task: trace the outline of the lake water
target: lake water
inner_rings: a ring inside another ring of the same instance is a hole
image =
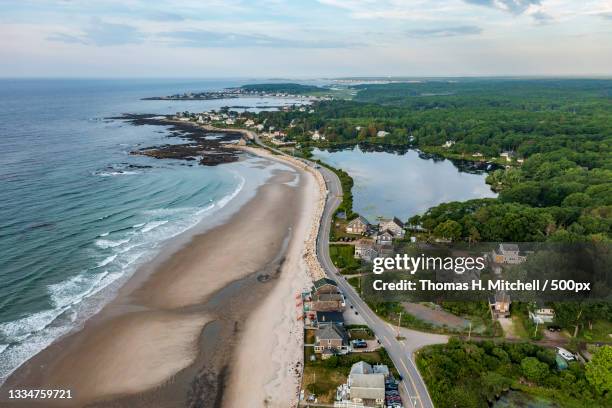
[[[358,147],[351,149],[331,152],[317,149],[313,152],[314,157],[348,172],[354,180],[353,194],[355,211],[374,222],[378,216],[389,217],[396,216],[404,221],[413,215],[422,213],[429,208],[443,202],[462,201],[476,198],[495,197],[496,195],[485,182],[486,174],[461,171],[452,161],[445,160],[422,159],[417,151],[411,150],[403,154],[363,151]]]

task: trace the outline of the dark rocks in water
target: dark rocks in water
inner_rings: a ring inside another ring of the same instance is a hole
[[[148,147],[129,152],[133,155],[143,155],[161,159],[173,159],[189,161],[198,161],[200,165],[211,166],[238,161],[240,151],[231,147],[228,143],[235,142],[242,138],[242,133],[230,131],[221,131],[204,128],[192,122],[180,122],[172,120],[170,116],[162,116],[150,114],[126,114],[122,116],[111,118],[117,120],[124,120],[136,126],[146,125],[161,126],[166,126],[170,132],[170,137],[179,137],[187,141],[187,143],[167,144]],[[213,139],[209,138],[211,134],[219,135]]]

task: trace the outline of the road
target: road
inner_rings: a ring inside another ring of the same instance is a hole
[[[347,300],[347,304],[352,306],[375,334],[387,351],[403,379],[400,386],[405,406],[413,408],[434,408],[425,384],[414,362],[414,351],[428,344],[444,343],[448,340],[446,336],[427,333],[401,328],[400,334],[405,340],[397,340],[397,329],[377,316],[363,300],[345,278],[341,276],[331,260],[329,253],[329,240],[331,224],[333,220],[333,214],[340,204],[342,199],[342,187],[339,179],[334,172],[309,160],[300,159],[320,172],[325,180],[328,193],[317,240],[317,257],[328,277],[336,281]],[[277,149],[265,146],[254,132],[248,131],[249,137],[259,145],[282,155],[287,154]]]
[[[406,396],[404,405],[415,408],[433,408],[433,404],[423,380],[419,373],[413,360],[413,354],[415,350],[409,346],[415,343],[398,341],[396,328],[392,327],[373,312],[361,298],[350,284],[340,275],[333,264],[329,255],[329,235],[334,212],[341,202],[342,192],[340,181],[335,173],[321,165],[318,170],[322,173],[327,185],[328,195],[324,212],[322,217],[317,246],[317,253],[319,261],[329,277],[335,280],[346,297],[349,304],[359,313],[381,342],[382,346],[386,349],[403,379],[401,386]],[[434,342],[429,341],[430,334],[412,331],[407,335],[424,337],[418,344],[429,344],[443,342],[439,336],[433,335]],[[402,337],[408,334],[402,329]]]

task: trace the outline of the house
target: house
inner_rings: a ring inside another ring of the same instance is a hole
[[[359,259],[366,260],[364,261],[372,262],[374,258],[378,257],[378,253],[376,249],[373,241],[369,239],[360,239],[355,243],[355,247],[354,258]]]
[[[251,119],[249,119],[244,122],[244,124],[245,126],[250,127],[255,125],[255,122]]]
[[[319,133],[318,131],[319,130],[315,131],[314,132],[311,136],[311,140],[315,141],[324,140],[325,140],[325,136]]]
[[[482,157],[485,155],[481,154],[483,153],[477,152],[473,154],[472,153],[472,157]]]
[[[493,302],[490,302],[490,307],[492,308],[492,312],[495,318],[504,317],[508,317],[510,314],[510,310],[511,300],[509,295],[504,291],[497,291],[494,297]]]
[[[379,225],[379,230],[382,231],[388,230],[393,234],[394,238],[403,238],[405,233],[404,229],[404,225],[396,216],[392,219],[384,219],[380,220]]]
[[[501,158],[505,158],[505,159],[507,162],[511,162],[514,155],[514,153],[513,152],[505,151],[507,152],[502,152],[500,155]]]
[[[365,362],[361,361],[353,365],[350,372],[347,383],[348,397],[351,401],[358,403],[362,403],[366,406],[382,407],[385,400],[385,374],[382,373],[382,367],[378,369]],[[388,373],[388,369],[385,365],[386,370],[383,371]]]
[[[455,141],[449,140],[447,140],[442,146],[442,147],[447,148],[449,148],[455,144]]]
[[[539,308],[529,312],[529,316],[532,321],[537,324],[552,323],[554,319],[555,314],[554,309],[550,308]]]
[[[390,134],[389,133],[389,132],[383,130],[379,130],[381,131],[378,131],[376,135],[378,136],[376,137],[384,137]]]
[[[321,278],[313,283],[311,290],[311,294],[320,294],[327,293],[332,294],[341,293],[338,288],[337,284],[334,280],[327,278]]]
[[[366,233],[370,225],[368,221],[363,216],[359,216],[352,220],[347,224],[345,231],[350,234],[362,234]]]
[[[330,351],[334,354],[347,354],[350,350],[348,336],[345,330],[342,326],[335,324],[330,324],[319,327],[316,331],[314,349],[315,353],[322,353],[326,350]]]
[[[375,238],[376,244],[384,246],[385,245],[391,245],[393,240],[394,236],[389,230],[384,230],[383,232],[379,232],[376,236]]]
[[[497,250],[493,251],[493,262],[500,264],[518,264],[522,263],[526,260],[525,256],[521,255],[518,244],[505,243],[501,243]]]
[[[256,130],[261,132],[262,130],[263,132],[264,126],[263,124],[259,124],[255,126],[255,128]]]
[[[327,325],[334,324],[342,326],[344,325],[344,318],[342,312],[334,311],[316,311],[316,326],[321,327]]]
[[[309,310],[317,312],[327,312],[336,311],[340,312],[344,310],[346,305],[344,297],[341,293],[315,293],[311,294],[310,301],[308,307]]]

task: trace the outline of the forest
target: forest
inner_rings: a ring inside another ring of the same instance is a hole
[[[337,100],[317,102],[313,111],[263,112],[258,115],[267,125],[288,130],[288,138],[295,140],[306,150],[310,147],[337,148],[360,143],[391,150],[412,147],[451,158],[469,160],[491,160],[506,167],[488,174],[487,181],[499,194],[498,198],[445,203],[412,217],[409,223],[423,226],[433,234],[454,240],[477,241],[608,241],[612,238],[612,101],[612,80],[586,79],[459,79],[353,86],[358,91],[353,100]],[[324,141],[311,142],[310,133],[316,130],[326,137]],[[509,159],[499,159],[503,152]]]
[[[480,407],[485,408],[509,390],[515,390],[532,395],[540,401],[554,402],[554,406],[567,407],[605,407],[612,405],[612,391],[609,387],[612,383],[612,347],[603,347],[598,350],[591,361],[584,366],[576,362],[570,362],[567,369],[559,369],[555,357],[555,351],[530,343],[505,343],[462,341],[452,337],[447,344],[427,347],[419,352],[416,358],[417,365],[423,376],[434,404],[439,407],[476,408]]]

